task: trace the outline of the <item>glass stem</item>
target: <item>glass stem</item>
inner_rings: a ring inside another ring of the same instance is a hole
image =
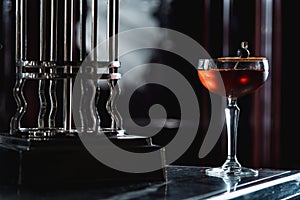
[[[237,105],[237,99],[235,98],[228,98],[228,104],[226,109],[225,110],[226,124],[227,128],[228,144],[228,154],[227,159],[223,166],[224,169],[225,167],[228,171],[235,170],[241,167],[237,160],[236,154],[237,146],[237,132],[240,109]]]

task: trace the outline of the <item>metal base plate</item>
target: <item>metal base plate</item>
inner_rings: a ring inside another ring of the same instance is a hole
[[[78,136],[74,135],[49,137],[50,138],[35,138],[17,137],[4,133],[0,135],[0,184],[4,185],[25,186],[34,186],[36,187],[43,186],[74,185],[124,184],[124,182],[157,181],[166,180],[164,153],[160,147],[149,143],[149,138],[131,136],[127,136],[122,138],[114,137],[110,138],[111,141],[127,150],[131,150],[134,152],[144,152],[156,150],[161,150],[162,169],[156,171],[144,173],[129,173],[116,170],[109,167],[103,164],[93,157],[86,149],[81,142]]]

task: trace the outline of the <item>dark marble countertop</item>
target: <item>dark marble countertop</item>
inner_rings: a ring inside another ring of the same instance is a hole
[[[300,199],[300,187],[299,183],[300,177],[300,170],[284,170],[260,169],[258,177],[251,177],[228,181],[219,178],[209,177],[204,174],[205,167],[181,166],[170,165],[166,168],[167,172],[167,177],[166,181],[149,181],[127,184],[86,187],[68,188],[57,187],[40,189],[32,188],[8,188],[2,187],[0,190],[0,199],[24,199],[33,200],[37,199],[42,200],[54,199],[81,200],[85,199],[90,200],[135,200],[139,199],[148,200],[160,199],[167,200],[188,200],[211,199],[261,199]]]

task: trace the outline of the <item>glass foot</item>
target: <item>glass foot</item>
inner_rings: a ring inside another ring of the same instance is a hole
[[[222,167],[218,167],[214,168],[210,168],[205,170],[206,175],[211,176],[223,178],[224,177],[233,176],[246,177],[257,176],[258,174],[258,170],[251,169],[249,168],[243,167],[232,169],[225,169]]]

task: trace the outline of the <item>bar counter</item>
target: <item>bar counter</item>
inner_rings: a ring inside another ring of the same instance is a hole
[[[149,181],[126,184],[104,185],[103,184],[91,187],[59,187],[39,189],[35,188],[23,188],[1,187],[0,199],[24,199],[28,200],[39,199],[47,200],[54,199],[74,200],[78,199],[101,200],[99,199],[114,200],[131,200],[135,199],[152,200],[158,199],[183,200],[218,199],[261,199],[300,199],[300,188],[299,184],[300,176],[300,170],[285,170],[259,169],[259,175],[256,177],[251,177],[232,180],[225,180],[218,178],[206,176],[204,172],[205,167],[191,166],[185,166],[169,165],[166,169],[167,175],[166,181]]]

